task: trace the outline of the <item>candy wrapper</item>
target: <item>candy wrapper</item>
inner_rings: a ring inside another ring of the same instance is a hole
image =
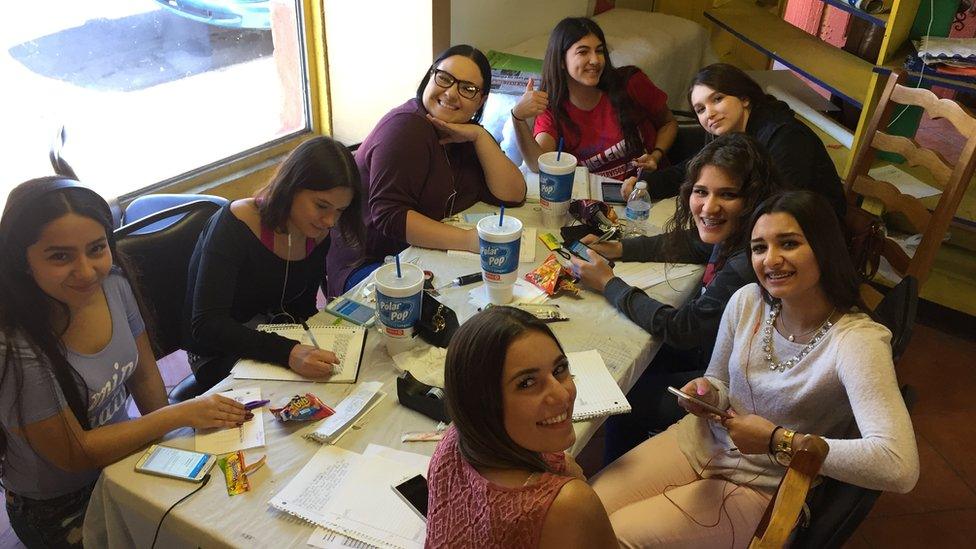
[[[271,411],[279,421],[311,421],[325,418],[335,413],[333,409],[320,400],[318,397],[311,393],[307,393],[304,395],[296,395],[284,406],[277,408],[271,408]]]
[[[223,473],[227,490],[229,497],[250,491],[251,487],[248,478],[248,474],[253,473],[266,463],[266,456],[262,456],[259,460],[249,466],[245,465],[244,454],[241,450],[233,453],[226,454],[218,458],[218,464]]]
[[[578,295],[580,291],[579,287],[576,283],[576,278],[570,270],[562,266],[555,253],[551,253],[543,262],[540,266],[525,275],[525,279],[542,290],[548,295],[552,296],[561,291],[566,291]]]

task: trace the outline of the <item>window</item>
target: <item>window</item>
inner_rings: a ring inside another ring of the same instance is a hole
[[[217,163],[261,156],[257,152],[311,130],[313,120],[303,43],[301,0],[103,0],[99,2],[78,2],[74,0],[40,0],[11,4],[0,23],[0,81],[5,82],[5,99],[0,105],[0,120],[5,121],[0,144],[5,156],[0,195],[4,199],[11,186],[30,178],[51,173],[47,150],[61,125],[68,135],[64,155],[80,178],[107,198],[126,195],[155,184],[190,174]]]

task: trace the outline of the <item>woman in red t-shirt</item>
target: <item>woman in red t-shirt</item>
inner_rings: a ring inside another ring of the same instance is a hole
[[[614,68],[610,60],[603,32],[595,22],[587,18],[566,18],[557,24],[550,37],[544,61],[542,83],[539,91],[534,90],[534,81],[530,78],[525,94],[511,112],[520,151],[530,169],[538,171],[537,159],[541,154],[556,150],[558,139],[564,138],[564,150],[572,154],[592,173],[621,180],[641,170],[652,171],[657,169],[677,135],[677,123],[667,106],[667,95],[655,86],[643,72],[632,66]],[[535,118],[534,129],[528,125],[531,118]]]

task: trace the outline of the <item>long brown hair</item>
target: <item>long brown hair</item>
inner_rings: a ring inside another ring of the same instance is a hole
[[[559,22],[551,33],[544,58],[541,91],[547,92],[549,97],[549,108],[552,113],[555,126],[560,133],[580,134],[580,129],[570,118],[564,106],[569,99],[568,81],[570,77],[565,66],[566,53],[572,45],[591,33],[597,37],[605,49],[605,64],[597,87],[607,94],[617,118],[624,137],[627,152],[643,151],[645,146],[638,130],[639,125],[647,115],[640,109],[630,97],[626,88],[628,80],[638,69],[632,66],[615,68],[611,62],[604,34],[598,24],[591,19],[583,17],[569,17]],[[564,142],[566,150],[574,150],[579,144]]]
[[[530,331],[537,331],[553,339],[562,352],[562,347],[548,326],[529,313],[512,307],[497,306],[478,313],[462,325],[452,338],[447,351],[445,367],[445,390],[447,397],[447,409],[458,434],[459,451],[471,465],[482,467],[524,469],[536,472],[552,471],[538,452],[528,450],[513,441],[504,427],[504,420],[501,379],[507,352],[514,341]]]
[[[733,132],[718,137],[709,143],[689,162],[685,179],[679,189],[679,195],[674,216],[665,224],[665,230],[669,235],[669,246],[673,249],[681,248],[686,243],[680,232],[696,229],[696,224],[690,205],[690,197],[694,186],[698,181],[704,167],[711,166],[721,169],[730,179],[739,183],[739,195],[744,199],[744,206],[738,217],[731,221],[735,224],[732,232],[722,245],[722,256],[727,257],[746,246],[749,239],[750,229],[749,219],[758,204],[771,195],[778,188],[778,177],[767,152],[755,139],[745,133]]]
[[[302,189],[321,191],[341,187],[350,188],[353,196],[349,205],[339,217],[337,226],[345,243],[355,247],[364,241],[364,225],[361,214],[362,186],[358,167],[352,155],[346,147],[330,137],[316,136],[304,142],[291,152],[281,165],[271,182],[258,192],[258,208],[261,224],[275,230],[285,230],[295,194]]]

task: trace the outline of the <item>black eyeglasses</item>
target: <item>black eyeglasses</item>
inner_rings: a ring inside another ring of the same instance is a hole
[[[463,97],[470,99],[474,99],[481,91],[480,87],[471,82],[458,79],[448,72],[437,68],[432,68],[430,72],[436,85],[446,89],[457,84],[458,93]]]

